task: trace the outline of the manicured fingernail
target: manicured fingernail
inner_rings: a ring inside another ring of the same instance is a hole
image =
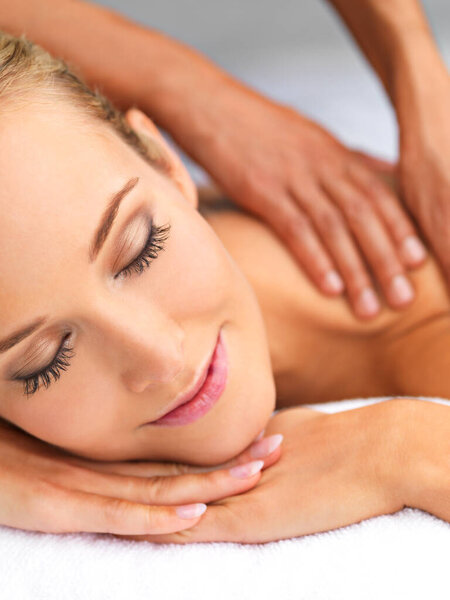
[[[261,460],[256,460],[258,461],[253,461],[245,464],[234,467],[229,470],[230,475],[233,477],[242,479],[251,477],[261,470],[265,462]]]
[[[370,316],[376,314],[380,308],[380,304],[374,291],[370,288],[365,288],[360,294],[357,301],[357,305],[359,312],[365,315]]]
[[[345,286],[343,281],[339,275],[335,270],[332,270],[327,272],[324,278],[324,286],[328,291],[333,292],[342,292]]]
[[[176,512],[179,517],[183,519],[190,519],[195,518],[203,514],[207,510],[207,505],[202,503],[196,503],[198,504],[193,504],[180,506],[176,507]]]
[[[390,283],[390,295],[393,300],[397,303],[404,303],[408,302],[413,299],[414,295],[414,291],[410,283],[404,275],[400,275],[400,274],[393,277]]]
[[[256,442],[251,446],[250,451],[252,458],[262,458],[267,456],[275,450],[281,443],[283,439],[283,434],[276,434],[264,438]]]
[[[411,235],[406,237],[403,241],[402,246],[402,250],[404,257],[407,260],[413,262],[420,262],[425,258],[426,254],[426,250],[419,238],[413,235]]]

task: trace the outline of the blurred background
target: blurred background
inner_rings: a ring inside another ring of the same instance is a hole
[[[96,3],[112,8],[145,25],[162,31],[196,48],[242,81],[276,100],[294,107],[304,114],[320,122],[350,145],[393,160],[397,154],[397,134],[394,116],[383,90],[336,15],[325,0],[191,0],[102,0]],[[450,0],[423,0],[423,5],[443,56],[450,67]],[[197,181],[202,178],[202,173],[189,165]]]

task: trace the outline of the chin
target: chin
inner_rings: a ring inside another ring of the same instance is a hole
[[[173,457],[173,460],[198,466],[213,466],[222,464],[234,458],[243,452],[255,439],[258,435],[267,425],[275,408],[276,402],[276,390],[274,380],[271,373],[263,387],[264,392],[253,392],[254,403],[250,404],[240,401],[225,414],[216,417],[220,425],[216,426],[213,433],[197,438],[190,445],[187,441],[185,446],[178,457]]]

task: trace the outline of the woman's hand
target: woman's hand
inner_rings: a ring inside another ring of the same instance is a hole
[[[231,81],[223,84],[221,91],[211,104],[209,129],[212,134],[198,137],[198,147],[194,145],[196,135],[176,140],[202,164],[225,192],[237,203],[269,224],[322,292],[332,295],[341,293],[345,285],[349,301],[356,315],[365,319],[378,314],[379,305],[373,285],[372,274],[379,284],[389,304],[397,308],[409,304],[414,294],[405,270],[422,264],[426,253],[408,213],[397,196],[379,177],[379,170],[388,168],[387,163],[350,150],[317,124],[303,117],[293,110],[270,101]]]
[[[194,503],[205,503],[247,491],[257,483],[261,476],[260,470],[276,462],[280,455],[280,436],[260,439],[235,459],[219,467],[206,469],[171,463],[130,462],[112,463],[91,461],[70,455],[27,434],[4,421],[0,421],[0,524],[23,529],[57,533],[68,532],[93,532],[123,534],[159,534],[177,531],[191,527],[199,521],[201,512],[192,517],[192,507],[181,516],[177,513],[179,506]],[[251,461],[250,472],[232,474],[228,468],[247,464]]]
[[[406,399],[397,399],[360,408],[332,414],[301,408],[283,410],[272,418],[265,430],[265,434],[282,433],[284,437],[282,458],[263,474],[257,486],[245,493],[210,504],[206,513],[195,527],[175,534],[151,537],[151,541],[181,543],[216,541],[260,543],[335,529],[373,517],[398,511],[406,505],[422,508],[450,521],[450,506],[448,500],[450,492],[449,461],[450,448],[449,407],[430,407],[428,402]],[[427,420],[421,420],[427,412]]]

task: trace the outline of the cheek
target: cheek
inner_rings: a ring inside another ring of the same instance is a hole
[[[158,287],[160,291],[159,303],[171,314],[177,314],[179,318],[200,317],[211,318],[211,324],[217,320],[217,310],[225,306],[230,299],[230,294],[233,287],[234,270],[228,254],[217,237],[201,216],[189,219],[189,225],[174,226],[172,238],[170,244],[167,248],[167,256],[158,266],[158,273],[154,272],[160,283]]]
[[[130,430],[134,423],[132,410],[129,403],[119,401],[117,387],[111,377],[106,377],[82,361],[78,361],[75,372],[70,373],[70,384],[62,379],[50,388],[19,402],[15,399],[15,406],[6,406],[1,415],[33,436],[73,453],[88,456],[101,456],[104,452],[113,450],[122,444],[121,433],[124,429],[124,424],[130,422]]]

